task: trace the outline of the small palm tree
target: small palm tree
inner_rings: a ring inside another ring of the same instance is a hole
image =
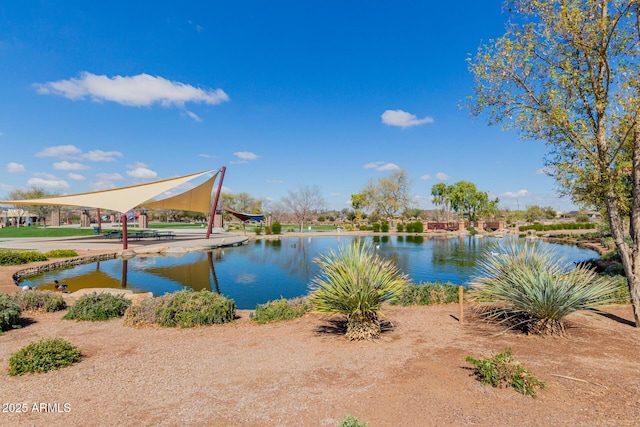
[[[505,246],[501,252],[489,251],[479,262],[476,275],[470,279],[471,290],[469,294],[472,300],[482,304],[479,311],[487,317],[524,330],[528,333],[544,335],[563,335],[566,329],[563,319],[570,313],[580,310],[598,311],[595,306],[615,302],[614,296],[616,283],[583,265],[577,267],[561,258],[556,253],[537,244],[520,245],[515,243]]]
[[[344,314],[347,318],[346,338],[350,340],[374,339],[379,337],[381,331],[380,324],[381,306],[383,302],[394,300],[401,295],[408,283],[408,277],[400,273],[396,265],[377,255],[370,244],[359,239],[347,246],[340,246],[337,252],[331,250],[315,259],[321,269],[319,275],[312,279],[310,301],[317,312],[328,314]]]

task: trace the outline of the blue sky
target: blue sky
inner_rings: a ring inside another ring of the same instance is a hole
[[[351,194],[358,193],[368,181],[388,174],[397,167],[408,171],[417,208],[431,208],[430,189],[437,182],[470,181],[501,200],[500,207],[550,206],[562,210],[574,209],[569,200],[558,198],[554,180],[541,173],[546,148],[542,142],[521,141],[515,133],[488,126],[484,118],[472,119],[461,106],[474,87],[465,59],[483,42],[503,34],[505,18],[499,1],[462,1],[454,3],[430,1],[330,1],[136,2],[36,1],[4,0],[0,6],[0,197],[15,189],[37,186],[66,195],[163,179],[226,166],[225,191],[276,201],[305,185],[319,185],[330,209],[348,208]]]

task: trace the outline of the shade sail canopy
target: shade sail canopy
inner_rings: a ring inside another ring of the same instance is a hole
[[[211,196],[213,184],[218,174],[218,172],[206,181],[198,186],[192,189],[171,197],[156,201],[151,201],[143,203],[140,207],[148,208],[171,209],[199,212],[207,214],[211,209]]]
[[[227,208],[225,208],[226,211],[239,219],[244,222],[244,221],[248,221],[250,220],[258,222],[262,221],[264,219],[264,215],[260,214],[251,214],[238,212]]]
[[[39,205],[72,206],[105,209],[125,213],[134,208],[140,206],[145,202],[165,192],[182,184],[212,172],[212,169],[207,171],[165,180],[115,189],[79,194],[35,199],[17,200],[8,200],[0,201],[0,204],[27,205]],[[210,202],[210,191],[206,198],[207,206]],[[203,185],[201,185],[189,191],[197,189]]]

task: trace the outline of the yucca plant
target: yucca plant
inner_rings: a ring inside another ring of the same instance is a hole
[[[359,239],[347,246],[340,246],[337,251],[331,250],[315,259],[321,270],[319,274],[312,279],[310,302],[317,312],[328,314],[344,314],[347,318],[346,338],[350,340],[374,339],[379,337],[381,330],[380,323],[381,307],[383,302],[395,300],[401,295],[408,283],[408,277],[400,273],[396,265],[376,254],[371,245]]]
[[[529,334],[552,335],[563,335],[567,329],[563,319],[571,313],[580,310],[598,311],[596,306],[615,302],[615,282],[582,265],[576,267],[549,249],[543,247],[539,244],[524,244],[512,243],[503,247],[500,253],[489,251],[478,263],[476,275],[470,279],[470,298],[480,304],[480,312],[489,318],[523,330]]]

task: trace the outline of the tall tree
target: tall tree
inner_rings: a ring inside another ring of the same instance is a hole
[[[366,204],[366,198],[364,194],[359,193],[357,194],[351,194],[351,205],[355,212],[355,216],[354,221],[356,225],[360,225],[362,221],[362,209]]]
[[[640,39],[639,0],[512,0],[505,4],[510,16],[504,36],[480,47],[476,56],[470,60],[470,69],[475,78],[475,95],[469,104],[475,116],[487,111],[490,123],[516,129],[525,138],[545,141],[551,149],[547,157],[548,169],[567,193],[578,203],[606,208],[612,235],[621,256],[633,304],[636,326],[640,326],[640,93],[638,49]],[[625,241],[624,206],[629,209],[632,246]],[[619,189],[631,187],[631,203],[622,199],[630,193]]]
[[[10,193],[9,197],[14,200],[36,199],[56,196],[57,194],[53,192],[49,192],[42,188],[38,187],[32,187],[26,190],[16,190]],[[43,223],[46,228],[46,220],[47,218],[55,208],[49,205],[16,205],[15,208],[22,211],[26,211],[33,214],[37,217],[37,221],[43,220]],[[20,218],[18,218],[18,225],[19,227]]]
[[[443,210],[445,211],[447,220],[448,222],[450,219],[451,196],[449,193],[451,187],[444,183],[443,181],[432,186],[431,190],[432,200],[433,204],[437,206],[443,206]]]
[[[379,178],[378,181],[370,180],[365,186],[362,191],[368,207],[375,213],[391,222],[401,213],[410,207],[410,199],[409,192],[411,183],[407,171],[399,169],[394,171],[388,176]]]
[[[295,219],[300,226],[300,231],[302,232],[305,223],[311,220],[319,211],[325,207],[325,202],[320,189],[317,185],[312,186],[300,186],[297,192],[289,191],[288,196],[282,199],[282,204]]]

